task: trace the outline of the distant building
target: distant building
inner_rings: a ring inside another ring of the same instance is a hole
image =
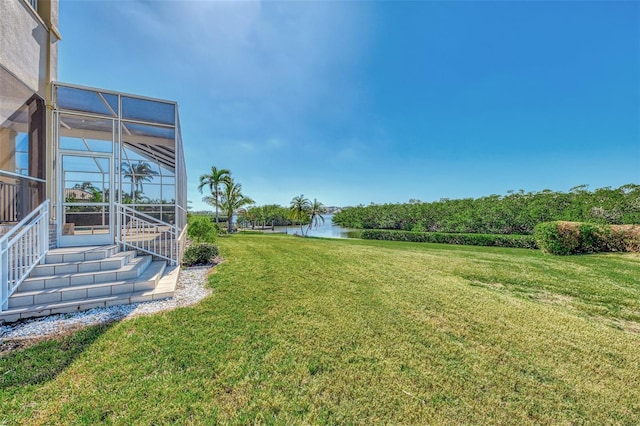
[[[342,207],[332,206],[325,206],[325,210],[327,214],[332,214],[339,213],[342,209]]]
[[[85,190],[73,188],[65,188],[65,200],[89,200],[93,197],[93,193],[90,192]]]

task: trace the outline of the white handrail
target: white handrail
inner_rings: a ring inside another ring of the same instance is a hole
[[[26,180],[42,183],[46,183],[46,180],[44,179],[34,177],[17,173],[11,172],[4,170],[0,170],[0,175],[1,175],[17,179],[21,179]]]
[[[187,228],[185,227],[182,231],[178,238],[178,254],[177,252],[178,260],[178,265],[182,264],[183,254],[185,246],[186,240],[186,234]]]
[[[124,205],[115,203],[118,218],[117,235],[117,243],[152,255],[169,261],[171,265],[176,265],[181,262],[182,252],[182,247],[181,243],[184,237],[184,230],[181,230],[175,225],[170,224]]]
[[[45,201],[22,220],[6,234],[0,238],[0,311],[8,309],[8,299],[30,273],[37,264],[41,262],[49,249],[49,199]]]

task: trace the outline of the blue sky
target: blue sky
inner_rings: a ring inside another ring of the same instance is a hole
[[[299,193],[328,205],[349,205],[504,194],[509,190],[539,191],[545,189],[564,191],[585,183],[592,189],[640,182],[640,3],[635,1],[587,1],[324,2],[97,1],[60,1],[59,80],[67,82],[178,101],[189,179],[189,197],[195,209],[207,208],[196,189],[199,175],[215,166],[229,169],[248,195],[259,204],[274,203],[285,205]]]

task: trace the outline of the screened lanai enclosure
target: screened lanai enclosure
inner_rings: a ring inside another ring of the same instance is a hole
[[[186,175],[177,105],[173,102],[59,83],[54,85],[54,138],[56,158],[55,177],[56,199],[52,201],[57,223],[57,246],[75,246],[120,243],[178,263],[186,224]]]
[[[17,79],[0,67],[0,237],[26,217],[45,200],[45,110],[45,101]]]

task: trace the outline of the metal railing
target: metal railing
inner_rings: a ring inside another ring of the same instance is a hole
[[[10,223],[14,224],[18,222],[28,215],[37,205],[43,201],[43,193],[45,180],[10,172],[4,170],[0,170],[0,223]]]
[[[49,199],[45,201],[28,215],[7,233],[0,238],[0,311],[8,309],[8,299],[30,273],[36,265],[42,261],[49,249]]]
[[[19,206],[18,203],[18,185],[4,182],[0,182],[0,222],[17,222]]]
[[[144,252],[169,261],[171,265],[179,265],[182,260],[182,254],[184,246],[185,232],[176,226],[162,221],[147,214],[138,211],[130,207],[117,203],[115,203],[118,221],[117,226],[117,243],[123,246]]]

